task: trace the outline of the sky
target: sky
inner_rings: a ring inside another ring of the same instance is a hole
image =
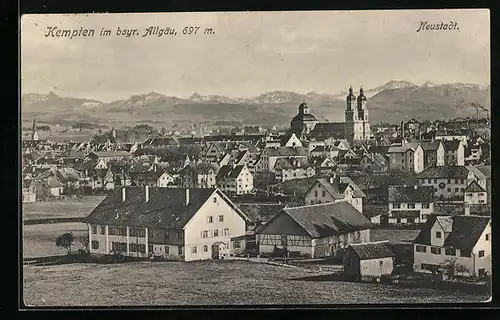
[[[392,80],[406,80],[418,85],[428,81],[436,83],[467,83],[490,84],[490,19],[488,10],[463,10],[324,11],[188,13],[96,14],[61,15],[23,15],[21,21],[21,93],[47,93],[51,91],[62,96],[91,98],[106,102],[152,91],[172,96],[187,97],[194,93],[205,95],[214,94],[232,97],[252,97],[268,91],[282,90],[306,93],[311,91],[334,94],[347,90],[350,84],[354,87],[373,88]],[[62,29],[95,29],[95,37],[45,37],[48,31],[47,26]],[[422,21],[430,24],[455,22],[459,30],[445,31],[417,31]],[[142,36],[150,26],[176,28],[177,36]],[[182,35],[182,29],[187,26],[200,26],[199,33],[206,28],[213,28],[214,34]],[[117,27],[124,29],[138,29],[140,35],[135,37],[116,36]],[[112,29],[112,35],[104,37],[97,36],[101,28]]]

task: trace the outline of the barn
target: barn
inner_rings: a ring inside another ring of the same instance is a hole
[[[388,241],[383,241],[381,242],[373,242],[357,244],[351,244],[346,251],[343,258],[344,272],[347,275],[351,276],[357,280],[366,280],[380,277],[384,275],[390,275],[394,268],[394,260],[395,256]]]

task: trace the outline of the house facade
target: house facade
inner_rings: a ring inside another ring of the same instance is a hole
[[[434,188],[429,186],[390,186],[388,192],[389,211],[388,216],[388,224],[400,224],[425,223],[430,214],[434,214]]]
[[[464,275],[475,276],[480,276],[487,273],[491,274],[491,221],[490,217],[467,215],[458,215],[456,216],[433,216],[422,229],[414,241],[414,270],[417,272],[424,272],[428,273],[444,269],[444,266],[452,264],[458,264],[464,267]]]
[[[318,179],[313,183],[305,195],[305,203],[310,205],[315,204],[328,203],[340,201],[345,201],[349,203],[360,212],[363,213],[363,200],[366,196],[358,186],[348,177],[342,177],[340,178],[333,178],[329,180],[323,179],[324,178]]]
[[[394,261],[395,255],[387,241],[381,242],[369,242],[349,245],[344,255],[343,259],[344,273],[352,276],[357,280],[370,280],[374,278],[378,278],[385,275],[390,275],[394,269]]]
[[[463,201],[465,190],[470,183],[474,180],[477,181],[480,186],[484,188],[486,187],[486,180],[481,172],[473,167],[459,166],[436,166],[425,169],[424,171],[417,175],[419,185],[424,186],[432,186],[435,191],[435,196],[436,200],[444,200]]]
[[[390,169],[413,173],[419,173],[424,170],[424,151],[422,147],[419,143],[413,143],[407,142],[403,139],[402,144],[398,145],[391,145],[388,150],[389,162],[389,167]]]
[[[229,255],[230,241],[231,237],[244,235],[248,219],[231,201],[227,196],[217,189],[198,188],[194,189],[176,188],[154,188],[146,187],[126,187],[111,194],[98,205],[86,219],[89,230],[89,241],[91,254],[118,254],[131,257],[144,258],[156,256],[168,259],[177,259],[188,261],[225,258]]]
[[[355,243],[370,242],[371,222],[350,204],[346,202],[336,202],[289,208],[284,208],[267,222],[256,229],[256,241],[260,255],[267,255],[277,251],[288,252],[295,252],[301,255],[315,258],[341,255],[350,244]]]
[[[221,167],[216,177],[217,187],[228,194],[235,195],[239,195],[250,194],[253,190],[254,185],[253,182],[253,177],[246,165],[226,165]]]
[[[464,146],[461,141],[457,140],[446,140],[444,141],[445,151],[445,163],[448,165],[464,166],[465,164],[465,150]]]

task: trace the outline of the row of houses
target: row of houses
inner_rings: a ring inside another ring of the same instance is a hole
[[[118,254],[138,258],[158,257],[188,261],[212,259],[225,259],[242,252],[252,244],[261,256],[283,253],[290,255],[317,258],[337,258],[343,262],[346,273],[375,277],[391,273],[395,266],[398,254],[391,242],[370,242],[371,222],[347,201],[311,204],[297,207],[284,207],[259,227],[228,197],[220,189],[198,188],[157,188],[145,186],[123,188],[112,193],[97,206],[86,219],[89,230],[90,253],[104,255]],[[431,215],[412,244],[414,268],[418,272],[434,272],[450,263],[463,265],[462,273],[468,275],[483,275],[491,272],[491,218],[471,215],[445,216]]]

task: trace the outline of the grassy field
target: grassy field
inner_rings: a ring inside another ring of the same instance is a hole
[[[40,202],[23,204],[22,211],[23,220],[36,219],[41,219],[79,217],[86,217],[105,197],[103,196],[85,196],[77,200],[63,200],[47,202]]]
[[[276,304],[402,303],[429,303],[474,302],[485,301],[489,297],[425,289],[406,289],[383,285],[337,282],[316,282],[295,280],[291,279],[315,275],[312,271],[241,261],[205,261],[192,263],[174,262],[136,262],[110,265],[78,264],[39,267],[26,265],[23,270],[23,295],[25,304],[31,306],[129,306],[152,305],[225,305]]]
[[[23,257],[26,258],[40,257],[66,254],[66,250],[55,246],[55,241],[58,236],[66,232],[72,232],[76,238],[87,233],[87,226],[82,223],[58,223],[54,224],[45,224],[29,225],[23,226]],[[75,241],[75,250],[82,247],[77,241]]]

